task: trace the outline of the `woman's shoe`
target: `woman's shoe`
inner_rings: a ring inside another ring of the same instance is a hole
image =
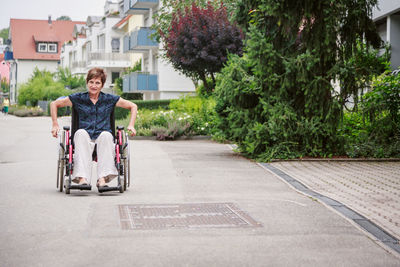
[[[78,184],[81,185],[88,185],[88,183],[86,179],[84,178],[79,178],[79,180]]]
[[[99,180],[101,179],[97,180],[97,181],[96,185],[100,193],[101,190],[99,189],[106,187],[108,187],[108,185],[106,185],[106,183],[104,179],[103,177],[103,179],[104,183],[101,185],[100,186],[100,181]]]

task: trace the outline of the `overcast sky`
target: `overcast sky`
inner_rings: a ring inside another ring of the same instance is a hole
[[[0,0],[0,29],[9,27],[10,18],[27,19],[40,19],[47,20],[49,15],[51,15],[53,20],[63,15],[69,16],[73,20],[86,21],[87,16],[91,15],[96,16],[101,16],[104,12],[104,5],[107,0]]]

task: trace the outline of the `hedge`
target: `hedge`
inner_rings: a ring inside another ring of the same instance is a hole
[[[130,101],[134,103],[138,106],[138,109],[159,109],[157,108],[169,109],[170,99],[165,99],[163,100],[138,100]],[[116,120],[122,119],[126,118],[129,114],[130,111],[126,109],[116,107],[114,115]]]
[[[39,108],[35,107],[17,106],[10,106],[9,109],[9,114],[20,117],[30,117],[43,116],[44,114],[44,112]]]
[[[123,93],[122,92],[121,97],[127,100],[143,100],[143,94],[141,93]]]

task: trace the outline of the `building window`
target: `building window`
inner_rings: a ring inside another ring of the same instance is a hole
[[[120,77],[120,73],[118,72],[112,72],[112,84],[115,84],[115,80]]]
[[[51,43],[39,42],[41,43],[37,43],[37,52],[42,53],[57,53],[58,48],[58,44],[56,43]]]
[[[57,44],[51,43],[49,44],[48,45],[48,52],[53,53],[57,53]]]
[[[111,45],[113,54],[114,53],[119,53],[120,47],[120,39],[118,38],[112,38]]]
[[[39,43],[38,46],[38,52],[46,53],[48,51],[48,47],[47,43]]]
[[[105,35],[103,34],[98,36],[97,37],[97,46],[99,51],[104,51],[105,49]]]

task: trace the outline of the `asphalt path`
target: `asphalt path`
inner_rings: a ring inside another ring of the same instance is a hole
[[[400,266],[400,261],[397,255],[388,251],[347,220],[317,201],[296,192],[274,175],[252,161],[240,157],[227,145],[204,140],[162,142],[146,140],[130,140],[133,181],[130,189],[123,194],[117,193],[99,194],[95,188],[95,178],[92,179],[93,190],[89,192],[73,192],[69,195],[56,191],[57,141],[50,134],[51,118],[20,118],[9,116],[0,118],[0,266],[319,266]],[[121,228],[120,205],[183,204],[189,203],[233,203],[261,225],[257,227],[222,228],[212,227],[125,230]],[[62,124],[68,124],[68,119],[61,119]]]

